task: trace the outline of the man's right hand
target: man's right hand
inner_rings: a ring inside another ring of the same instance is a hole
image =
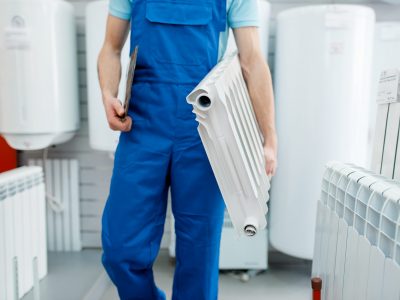
[[[107,20],[106,34],[103,46],[99,54],[97,63],[100,86],[102,93],[103,102],[109,126],[112,130],[119,131],[131,131],[132,119],[128,116],[124,116],[124,110],[120,100],[116,96],[118,90],[121,74],[121,52],[130,30],[130,21],[115,17],[109,14]]]
[[[103,101],[109,126],[112,130],[119,131],[130,131],[132,124],[132,120],[130,116],[124,116],[124,109],[121,102],[118,98],[110,96],[104,96]]]

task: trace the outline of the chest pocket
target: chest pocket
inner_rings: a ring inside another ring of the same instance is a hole
[[[154,1],[150,0],[146,2],[146,18],[151,24],[151,29],[144,38],[151,44],[151,53],[157,62],[167,64],[194,66],[202,64],[208,57],[208,51],[215,51],[215,49],[209,49],[210,45],[209,41],[210,37],[210,24],[212,20],[212,7],[210,2],[196,0],[189,2],[184,2]]]

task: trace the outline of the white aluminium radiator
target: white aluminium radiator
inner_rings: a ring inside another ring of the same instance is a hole
[[[79,168],[77,159],[47,159],[44,166],[47,198],[47,245],[49,251],[80,251],[82,247],[81,242],[79,196]],[[28,165],[34,165],[43,166],[43,160],[37,160],[32,159],[28,160]]]
[[[352,300],[356,299],[387,300],[400,300],[400,187],[399,183],[352,165],[337,163],[329,163],[323,177],[321,198],[318,205],[316,233],[312,274],[322,279],[322,299],[329,300]]]
[[[236,230],[240,233],[244,231],[245,235],[255,235],[258,229],[266,228],[267,202],[269,198],[268,192],[270,185],[266,173],[261,136],[241,69],[237,54],[225,58],[212,69],[209,73],[187,97],[188,103],[193,105],[193,111],[199,124],[198,130],[223,197],[229,214]]]
[[[37,279],[43,278],[47,273],[47,265],[45,199],[43,176],[42,168],[38,167],[22,167],[11,171],[0,173],[0,300],[15,300],[19,299],[32,288],[36,277]]]

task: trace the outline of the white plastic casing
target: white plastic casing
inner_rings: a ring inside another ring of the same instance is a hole
[[[0,132],[13,148],[24,150],[32,150],[44,148],[50,145],[65,142],[71,138],[79,127],[79,110],[76,35],[73,5],[61,0],[45,1],[16,1],[0,1]]]
[[[99,84],[97,70],[97,62],[98,56],[104,41],[105,35],[106,23],[108,11],[108,1],[92,1],[86,7],[86,51],[88,101],[89,137],[90,145],[93,149],[114,152],[118,142],[119,136],[119,132],[110,129],[107,120],[102,100],[102,96]],[[125,75],[129,61],[129,35],[121,53],[121,77],[119,89],[118,99],[124,102],[126,81]]]
[[[365,167],[367,160],[368,122],[374,23],[374,11],[367,7],[352,5],[316,5],[289,9],[277,15],[277,28],[275,82],[277,133],[279,140],[278,167],[271,192],[270,237],[271,244],[278,250],[300,258],[311,259],[313,254],[315,219],[320,182],[326,161],[335,160],[348,161]]]
[[[199,123],[198,129],[204,146],[233,224],[240,235],[243,231],[248,235],[254,235],[258,230],[266,227],[267,202],[269,198],[268,192],[270,185],[266,174],[261,137],[241,69],[237,54],[225,58],[213,68],[210,72],[188,96],[186,101],[193,105],[193,111],[196,115],[196,119]]]

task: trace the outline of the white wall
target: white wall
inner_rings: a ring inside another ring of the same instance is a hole
[[[87,100],[85,58],[85,38],[84,17],[86,1],[71,1],[74,5],[76,9],[76,22],[77,26],[79,82],[81,117],[81,128],[76,137],[71,141],[65,144],[56,146],[49,150],[49,158],[55,157],[60,158],[68,158],[73,157],[78,159],[80,164],[80,191],[81,213],[81,225],[83,244],[84,247],[100,247],[100,220],[101,214],[108,192],[111,172],[113,164],[108,154],[92,150],[89,146],[88,135]],[[368,5],[375,9],[377,16],[377,21],[400,21],[400,5],[395,6],[383,3],[377,0],[373,1],[362,0],[354,1],[305,1],[295,0],[289,1],[271,0],[272,6],[272,12],[269,61],[272,74],[274,67],[273,62],[274,58],[275,38],[275,18],[276,14],[285,9],[296,6],[324,3],[355,3]],[[22,157],[23,161],[29,157],[39,157],[43,154],[37,151],[29,153],[23,153]],[[163,244],[165,248],[169,239],[169,220],[167,220]],[[101,98],[98,105],[102,105]]]

